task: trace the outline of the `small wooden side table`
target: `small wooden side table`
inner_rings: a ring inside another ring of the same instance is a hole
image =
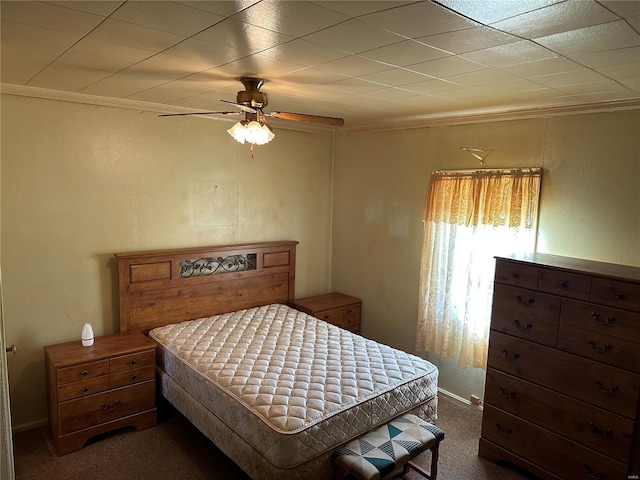
[[[296,300],[289,303],[291,307],[309,314],[315,317],[358,334],[360,333],[361,300],[355,297],[336,292]]]
[[[84,347],[80,340],[44,347],[49,421],[52,438],[59,456],[81,449],[87,440],[96,435],[127,426],[143,429],[157,424],[155,357],[155,344],[140,332],[134,332],[96,337],[93,346]]]

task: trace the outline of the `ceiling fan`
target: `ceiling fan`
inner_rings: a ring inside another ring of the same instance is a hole
[[[251,77],[241,77],[240,79],[246,90],[237,92],[236,101],[222,100],[221,101],[235,106],[245,115],[245,119],[227,131],[240,143],[263,144],[271,140],[274,136],[267,120],[267,116],[279,119],[308,122],[334,126],[343,126],[345,121],[341,118],[286,112],[264,112],[264,108],[268,105],[268,97],[266,93],[259,90],[264,83],[263,79]],[[231,115],[240,113],[236,111],[228,111],[212,112],[203,112],[182,113],[170,114],[161,114],[160,117],[171,116],[212,115]],[[250,136],[249,131],[252,127],[255,134]]]

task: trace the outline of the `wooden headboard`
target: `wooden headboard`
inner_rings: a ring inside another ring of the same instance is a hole
[[[285,303],[294,299],[296,241],[281,241],[277,242],[121,253],[117,253],[119,277],[120,331],[140,330],[146,333],[151,329],[159,326],[272,303]]]

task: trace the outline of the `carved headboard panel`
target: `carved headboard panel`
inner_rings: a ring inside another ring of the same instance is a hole
[[[146,333],[151,329],[159,326],[272,303],[285,303],[294,299],[296,240],[265,243],[189,248],[125,253],[117,253],[119,277],[120,331],[140,330]]]

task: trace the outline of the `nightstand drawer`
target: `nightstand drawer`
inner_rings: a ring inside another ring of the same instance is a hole
[[[103,375],[95,378],[89,378],[83,381],[65,384],[60,386],[58,390],[58,401],[64,401],[101,392],[109,388],[109,375]]]
[[[516,262],[509,262],[504,261],[496,263],[495,278],[496,282],[522,287],[534,289],[537,288],[538,280],[538,268],[534,266],[520,264]]]
[[[57,385],[63,385],[68,383],[77,382],[84,379],[87,379],[109,374],[109,360],[104,360],[95,362],[80,364],[75,366],[57,369]]]
[[[123,371],[150,365],[154,365],[155,361],[155,355],[154,351],[145,351],[117,357],[110,359],[110,369],[111,373],[119,371]]]
[[[345,328],[359,324],[360,320],[360,304],[353,304],[342,307],[316,312],[314,316],[327,322]]]
[[[154,364],[149,366],[113,373],[110,376],[110,387],[113,388],[129,385],[153,379],[155,378],[155,368]]]
[[[581,300],[588,300],[590,294],[591,280],[590,276],[557,270],[541,268],[539,275],[539,290],[550,293],[556,294]]]
[[[155,382],[149,381],[134,386],[126,387],[60,403],[60,431],[62,435],[81,429],[100,424],[126,416],[155,408]]]
[[[624,282],[607,279],[594,278],[592,283],[590,300],[595,303],[599,303],[610,306],[637,311],[640,311],[640,284],[634,283]]]

